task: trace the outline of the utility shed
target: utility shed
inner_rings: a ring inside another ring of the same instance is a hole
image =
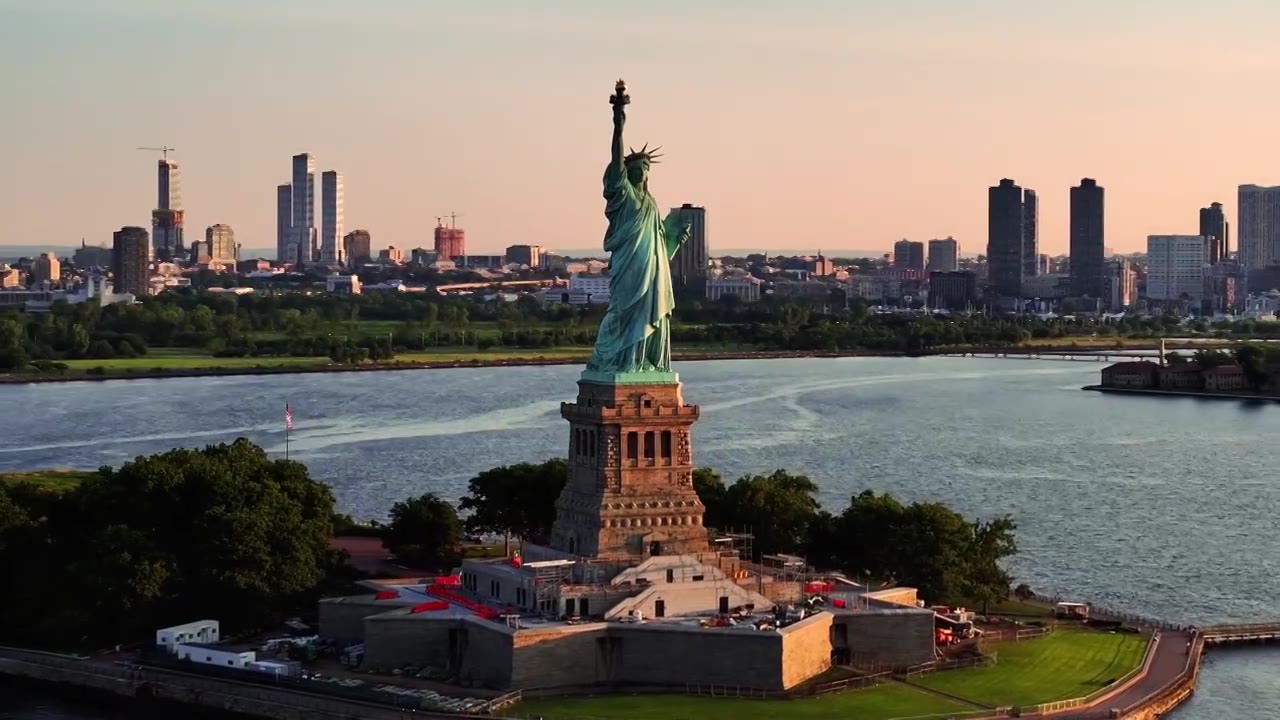
[[[156,637],[156,645],[164,648],[171,654],[176,653],[177,645],[190,643],[217,644],[220,640],[220,629],[218,620],[203,620],[176,626],[157,630]]]

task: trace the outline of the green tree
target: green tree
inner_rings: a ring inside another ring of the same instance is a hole
[[[430,492],[417,497],[398,502],[391,507],[389,523],[384,527],[383,536],[384,544],[401,559],[416,565],[435,565],[452,557],[455,553],[462,538],[463,526],[453,505]]]
[[[116,469],[105,468],[73,490],[62,494],[34,493],[11,497],[33,521],[4,531],[5,546],[0,553],[0,635],[20,641],[78,646],[135,638],[155,627],[202,617],[217,617],[231,631],[261,627],[313,600],[319,586],[340,560],[329,544],[334,501],[327,487],[311,480],[302,464],[270,459],[262,449],[243,439],[233,443],[138,458]]]
[[[808,541],[811,524],[819,517],[820,507],[816,497],[818,486],[807,476],[792,474],[780,469],[768,475],[744,476],[726,488],[722,503],[713,497],[713,503],[720,506],[713,510],[712,518],[724,529],[746,530],[754,534],[753,547],[757,554],[793,553],[802,552]]]
[[[555,517],[555,502],[563,489],[569,474],[569,464],[565,458],[553,458],[537,464],[527,463],[499,467],[482,472],[468,482],[468,494],[461,499],[459,508],[468,514],[465,524],[467,532],[475,534],[487,533],[502,534],[508,539],[513,535],[535,543],[544,543],[549,540]]]

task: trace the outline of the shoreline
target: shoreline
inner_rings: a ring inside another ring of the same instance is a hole
[[[1100,385],[1088,385],[1081,388],[1083,390],[1103,393],[1141,395],[1160,397],[1181,397],[1220,400],[1247,400],[1269,402],[1280,402],[1280,396],[1266,395],[1250,392],[1187,390],[1169,390],[1153,388],[1142,388],[1112,387]]]
[[[590,352],[579,355],[549,358],[545,357],[481,358],[469,360],[413,361],[393,361],[360,365],[272,366],[228,368],[177,368],[158,371],[148,369],[136,372],[124,371],[99,375],[0,375],[0,385],[14,385],[154,379],[294,374],[365,372],[470,368],[581,365],[589,359]],[[675,362],[692,362],[720,360],[836,358],[857,357],[911,357],[916,356],[900,351],[847,350],[843,351],[709,351],[672,354]],[[930,351],[919,356],[938,354]]]

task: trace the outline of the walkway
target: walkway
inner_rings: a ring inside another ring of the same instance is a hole
[[[1109,696],[1105,696],[1086,708],[1080,708],[1047,715],[1056,718],[1097,718],[1108,717],[1112,708],[1128,708],[1162,691],[1182,676],[1187,667],[1189,642],[1191,638],[1190,633],[1177,631],[1165,631],[1159,636],[1148,672],[1133,684]]]

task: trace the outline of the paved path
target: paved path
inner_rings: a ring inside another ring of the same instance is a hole
[[[1045,715],[1059,720],[1107,717],[1110,708],[1125,708],[1145,698],[1168,685],[1180,676],[1186,668],[1190,633],[1178,631],[1164,631],[1161,635],[1155,647],[1153,660],[1147,675],[1133,685],[1116,694],[1102,699],[1088,708],[1079,708]]]

